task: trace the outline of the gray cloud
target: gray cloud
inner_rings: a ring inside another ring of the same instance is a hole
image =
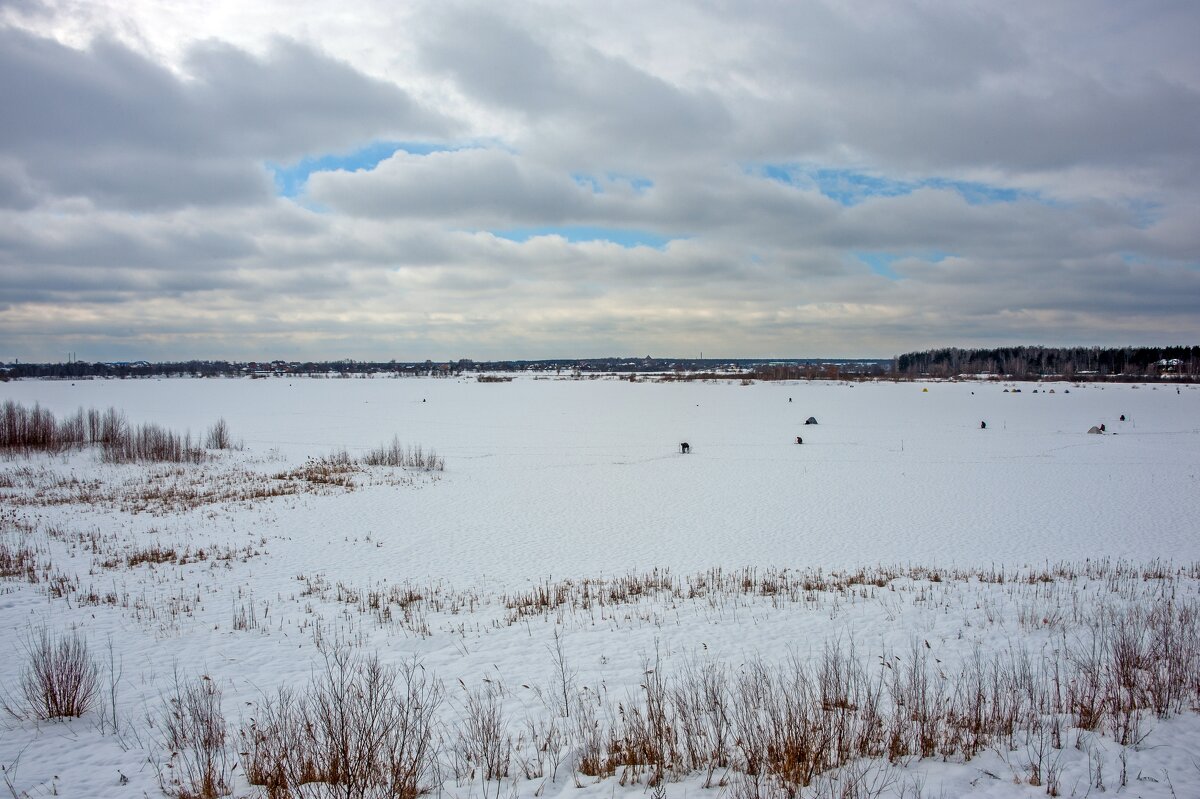
[[[371,172],[325,172],[310,178],[309,196],[316,201],[356,215],[408,218],[435,218],[468,226],[539,222],[552,225],[580,216],[592,199],[590,190],[580,186],[566,174],[549,170],[503,151],[474,149],[415,156],[400,152]]]
[[[272,188],[261,163],[265,160],[287,161],[309,153],[345,149],[379,137],[442,136],[452,128],[446,119],[417,105],[401,88],[371,78],[307,46],[276,39],[265,56],[257,57],[222,43],[204,42],[189,48],[185,79],[114,40],[98,39],[85,52],[12,28],[0,28],[0,106],[22,109],[0,128],[0,153],[16,162],[51,195],[89,197],[101,205],[149,210],[191,204],[206,205],[260,203],[269,200]]]
[[[51,11],[46,4],[40,0],[0,0],[0,15],[10,14],[18,18],[23,17],[43,18],[50,15]]]
[[[474,9],[452,8],[439,10],[420,44],[424,60],[433,68],[451,76],[458,88],[473,99],[521,114],[526,124],[556,145],[577,153],[594,145],[621,154],[619,160],[625,163],[699,149],[712,149],[731,134],[735,124],[721,96],[703,87],[681,86],[604,52],[586,42],[546,39],[495,13]]]
[[[0,159],[0,208],[25,209],[31,208],[36,204],[37,198],[36,190],[20,162],[13,159]]]
[[[529,113],[558,113],[573,94],[573,86],[564,71],[566,65],[529,31],[522,29],[496,13],[475,11],[445,14],[436,20],[422,47],[423,59],[435,69],[451,74],[461,89],[487,102]]]
[[[261,158],[288,160],[312,153],[348,149],[375,138],[444,138],[456,124],[434,111],[419,106],[406,92],[392,84],[372,78],[305,45],[284,39],[275,39],[266,58],[255,57],[226,44],[208,41],[191,48],[185,66],[197,85],[191,93],[207,118],[212,137],[226,152],[245,153]]]
[[[0,357],[58,357],[69,349],[93,357],[535,357],[633,352],[762,355],[889,355],[904,349],[948,344],[1193,342],[1200,333],[1199,151],[1200,60],[1191,38],[1200,10],[1184,2],[1154,3],[1135,12],[1116,2],[1013,8],[978,1],[940,8],[903,0],[865,7],[821,2],[758,4],[671,2],[654,5],[429,3],[403,17],[356,5],[367,24],[342,23],[336,35],[305,28],[303,10],[236,16],[236,26],[199,42],[177,37],[156,5],[98,0],[83,9],[0,2],[0,146]],[[314,172],[297,200],[277,197],[263,164],[347,152],[381,140],[435,142],[464,147]],[[763,164],[834,170],[885,188],[846,207],[815,188],[765,179]],[[544,235],[517,243],[493,232],[582,228],[645,231],[670,241],[657,249]],[[1014,191],[1002,201],[967,202],[954,180]],[[870,258],[885,257],[896,279],[873,272]],[[75,30],[108,31],[81,43]]]

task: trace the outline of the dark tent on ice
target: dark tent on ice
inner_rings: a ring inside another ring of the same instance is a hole
[[[815,417],[809,416],[804,423],[806,425],[814,425],[818,424],[818,423]]]
[[[1096,426],[1092,426],[1087,432],[1090,434],[1102,434],[1103,432],[1100,427]]]

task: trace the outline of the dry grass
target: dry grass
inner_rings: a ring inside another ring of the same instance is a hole
[[[324,457],[310,457],[300,466],[274,475],[274,480],[304,483],[313,486],[326,486],[353,491],[356,485],[352,477],[361,472],[361,466],[357,460],[351,457],[346,450],[342,449]]]
[[[509,730],[509,722],[504,709],[504,690],[502,685],[491,680],[471,691],[462,685],[465,696],[460,722],[456,728],[455,749],[455,774],[461,779],[471,779],[477,776],[483,783],[508,777],[512,761],[513,737]]]
[[[968,762],[990,748],[1010,755],[1020,779],[1053,795],[1061,789],[1061,753],[1081,731],[1102,733],[1125,747],[1142,743],[1152,718],[1173,716],[1200,707],[1200,604],[1194,596],[1200,565],[1093,561],[1017,569],[958,570],[884,567],[837,572],[746,569],[679,575],[660,569],[609,578],[546,582],[507,596],[457,590],[439,583],[356,587],[304,574],[297,603],[334,602],[343,621],[353,609],[382,625],[426,635],[445,622],[462,625],[462,614],[485,613],[476,623],[498,627],[543,618],[554,625],[662,624],[667,612],[721,613],[723,608],[785,609],[792,603],[830,613],[853,603],[871,604],[885,614],[900,605],[943,614],[973,603],[970,622],[1008,626],[1009,649],[974,652],[952,666],[934,659],[938,646],[917,638],[904,651],[860,654],[853,641],[833,642],[813,661],[727,663],[707,660],[670,661],[654,652],[645,659],[639,687],[621,698],[581,684],[561,637],[549,648],[550,682],[534,691],[546,703],[543,717],[513,715],[514,697],[496,680],[463,692],[454,723],[440,738],[427,703],[442,704],[441,684],[414,665],[393,669],[338,648],[339,632],[312,610],[313,636],[327,657],[325,668],[305,690],[264,699],[241,732],[242,768],[267,796],[412,796],[434,783],[439,761],[462,780],[481,780],[486,795],[503,780],[555,778],[565,751],[577,778],[607,778],[655,787],[693,773],[737,796],[870,795],[888,779],[872,765],[931,758]],[[83,588],[42,561],[46,541],[75,546],[104,568],[127,569],[150,563],[173,567],[223,556],[217,549],[194,550],[180,544],[25,524],[3,518],[9,580],[26,580],[31,570],[47,592],[84,604],[110,604],[160,625],[170,615],[186,615],[201,600],[173,587],[165,605]],[[214,697],[184,685],[169,704],[180,713],[172,752],[201,737]],[[208,796],[222,771],[185,765],[178,754],[167,789],[179,797]],[[267,634],[268,604],[240,595],[234,606],[234,630]],[[174,567],[142,575],[175,586]],[[1027,650],[1020,637],[1031,631],[1047,645]],[[407,729],[416,738],[392,738],[394,729]]]
[[[687,600],[707,600],[717,604],[739,597],[766,597],[775,608],[790,604],[813,605],[828,597],[871,599],[880,595],[881,590],[893,591],[927,583],[931,589],[938,585],[1069,585],[1076,581],[1101,581],[1110,586],[1141,580],[1170,580],[1177,576],[1196,578],[1200,573],[1200,564],[1183,567],[1156,561],[1142,564],[1099,558],[1081,563],[1059,563],[1038,568],[936,569],[920,566],[887,567],[883,565],[846,570],[768,568],[716,569],[681,575],[659,568],[612,577],[572,579],[544,582],[524,591],[502,595],[501,599],[508,611],[506,621],[512,624],[529,617],[543,617],[564,612],[580,613],[652,599],[664,604]],[[1031,612],[1020,617],[1022,625],[1036,628],[1054,620]]]
[[[670,775],[705,773],[710,784],[715,771],[731,769],[746,776],[755,790],[795,796],[799,788],[865,759],[903,762],[909,758],[944,758],[968,761],[988,746],[1024,753],[1025,781],[1057,789],[1058,759],[1070,729],[1103,729],[1122,745],[1139,744],[1146,715],[1168,716],[1188,710],[1200,702],[1200,638],[1194,602],[1184,609],[1170,599],[1098,618],[1090,629],[1096,639],[1037,655],[1022,651],[974,656],[952,674],[935,662],[922,641],[870,671],[852,646],[829,645],[815,665],[795,660],[777,667],[756,660],[736,669],[717,663],[688,664],[674,675],[665,675],[658,660],[646,660],[641,690],[611,708],[594,692],[580,695],[572,744],[580,751],[579,771],[586,775],[656,782]]]
[[[141,464],[144,470],[130,471],[107,470],[102,476],[82,479],[72,472],[63,473],[47,463],[27,464],[0,471],[0,500],[10,506],[88,505],[114,508],[131,513],[176,513],[215,504],[248,503],[295,495],[350,491],[364,485],[416,485],[419,480],[433,479],[445,468],[444,459],[420,446],[403,446],[398,439],[353,458],[345,448],[322,457],[310,457],[300,466],[268,474],[249,467],[243,457],[241,466],[216,463],[213,450],[241,450],[233,441],[224,418],[211,425],[203,439],[204,447],[187,433],[179,434],[154,424],[131,426],[117,409],[81,411],[61,421],[37,404],[31,409],[8,400],[0,409],[0,455],[28,457],[37,453],[60,454],[90,446],[98,447],[101,462],[114,465]],[[370,467],[389,467],[383,473]]]
[[[15,537],[11,539],[0,539],[0,579],[21,579],[31,583],[38,583],[38,552],[22,537]]]
[[[613,579],[548,583],[503,599],[506,613],[515,606],[564,625],[564,607],[626,607],[601,619],[642,618],[628,609],[691,602],[708,609],[743,598],[759,609],[792,600],[827,609],[841,602],[872,601],[886,608],[892,594],[907,594],[906,602],[938,612],[965,598],[1004,597],[1000,610],[1017,631],[1049,633],[1053,644],[1034,652],[1012,642],[1007,650],[973,653],[953,669],[935,659],[927,641],[914,640],[908,650],[865,659],[852,643],[830,645],[817,661],[773,665],[755,660],[736,669],[719,662],[687,662],[670,674],[656,657],[645,662],[640,690],[615,703],[596,690],[574,690],[573,673],[561,648],[551,650],[553,683],[537,690],[554,718],[519,722],[507,717],[499,683],[466,692],[456,739],[454,770],[459,776],[496,779],[512,767],[532,780],[557,767],[542,745],[555,740],[576,754],[579,775],[652,783],[700,772],[708,785],[722,785],[734,774],[733,790],[794,797],[800,788],[868,796],[889,782],[886,774],[862,764],[928,758],[970,761],[987,748],[1014,753],[1021,779],[1054,795],[1061,790],[1059,760],[1069,738],[1089,729],[1105,733],[1121,745],[1136,746],[1145,738],[1148,717],[1167,717],[1200,707],[1200,607],[1185,583],[1199,577],[1197,566],[1092,561],[1007,571],[866,570],[827,576],[746,571],[675,578],[662,571]],[[377,613],[387,595],[308,581],[314,592]],[[462,600],[454,590],[409,591],[404,602],[434,614]],[[980,618],[994,611],[981,606]]]
[[[160,784],[165,794],[176,799],[216,799],[230,793],[234,760],[229,748],[227,725],[221,708],[221,691],[207,674],[185,682],[176,674],[170,695],[166,697],[159,721],[162,747],[169,755],[160,772]]]
[[[156,543],[143,548],[137,549],[127,555],[125,561],[129,568],[133,568],[143,564],[153,564],[174,563],[179,561],[179,555],[173,547],[164,547]]]
[[[62,474],[47,466],[21,468],[10,472],[13,491],[0,492],[0,497],[6,505],[40,507],[75,505],[118,510],[130,514],[148,513],[156,515],[174,514],[217,504],[253,503],[273,498],[315,492],[312,487],[297,479],[274,478],[246,468],[224,467],[209,463],[201,465],[152,465],[130,472],[112,471],[94,479],[81,479],[72,474]]]
[[[403,471],[368,472],[358,461],[331,456],[309,459],[298,467],[268,474],[246,466],[211,461],[200,464],[153,464],[126,471],[114,470],[95,478],[81,479],[76,474],[61,472],[47,464],[21,466],[0,473],[0,502],[10,507],[40,507],[71,505],[116,509],[126,513],[162,515],[181,513],[215,505],[246,506],[283,497],[340,493],[374,485],[411,486],[438,478],[434,473]]]
[[[644,663],[641,687],[621,700],[610,699],[599,690],[580,689],[563,647],[550,647],[552,683],[535,689],[552,718],[512,719],[500,682],[467,691],[452,735],[453,773],[495,784],[506,773],[541,779],[558,768],[544,747],[550,741],[575,754],[578,775],[654,785],[689,774],[703,774],[706,786],[729,784],[735,794],[795,797],[802,788],[820,795],[871,795],[891,784],[887,773],[867,764],[937,758],[967,762],[989,748],[1012,753],[1022,781],[1057,794],[1062,750],[1077,731],[1098,730],[1126,747],[1144,740],[1148,717],[1167,717],[1200,707],[1200,610],[1191,584],[1200,577],[1198,566],[1100,561],[1008,570],[867,569],[827,574],[778,570],[711,571],[679,578],[661,569],[606,579],[549,582],[500,598],[472,595],[470,603],[498,603],[497,627],[540,616],[556,624],[661,624],[658,608],[669,608],[672,620],[686,603],[712,612],[724,607],[781,608],[791,601],[824,611],[855,602],[911,606],[944,613],[966,601],[979,602],[974,618],[1005,613],[993,623],[1050,637],[1052,643],[1034,652],[1013,641],[1005,651],[975,651],[953,669],[935,658],[928,642],[916,638],[907,650],[865,658],[852,642],[830,644],[816,661],[750,662],[739,667],[713,661],[687,662],[671,671],[656,654]],[[462,607],[468,592],[408,587],[394,595],[427,631],[434,613],[452,621],[451,607]],[[355,606],[381,623],[388,592],[347,587],[307,576],[308,594]]]

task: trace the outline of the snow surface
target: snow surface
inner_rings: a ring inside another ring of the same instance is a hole
[[[313,550],[310,535],[295,556],[330,567],[365,569],[367,576],[420,575],[470,581],[606,573],[656,565],[696,571],[718,565],[854,566],[865,563],[1018,564],[1085,556],[1200,558],[1194,523],[1199,508],[1200,390],[1060,383],[1007,395],[999,384],[836,383],[662,384],[599,381],[341,380],[267,379],[58,382],[19,382],[4,386],[8,397],[64,413],[82,406],[123,408],[131,419],[200,432],[220,416],[255,454],[276,449],[292,461],[345,446],[353,453],[392,439],[434,448],[450,466],[435,490],[354,495],[280,514],[279,525],[324,530],[332,547]],[[380,536],[388,545],[367,563],[337,543],[343,534]],[[1104,422],[1112,436],[1086,436],[1087,428]],[[692,444],[689,457],[677,454],[682,440]]]
[[[560,631],[580,682],[619,696],[637,689],[644,661],[657,646],[665,661],[815,658],[830,640],[853,640],[865,658],[906,651],[917,638],[949,665],[964,660],[974,645],[1044,647],[1064,630],[1049,620],[1071,605],[1114,601],[1095,580],[1063,579],[1040,592],[1003,591],[972,581],[897,578],[893,590],[796,604],[757,596],[724,596],[696,602],[656,596],[624,607],[559,611],[510,623],[503,598],[552,581],[615,578],[662,568],[679,580],[712,569],[851,569],[878,565],[944,570],[1036,570],[1105,559],[1185,565],[1200,560],[1200,391],[1191,386],[958,383],[671,383],[519,378],[507,384],[469,379],[180,379],[121,381],[14,381],[0,386],[2,397],[68,414],[81,407],[119,408],[131,419],[199,433],[221,416],[246,447],[205,467],[211,481],[228,481],[235,467],[272,475],[344,447],[353,455],[393,439],[433,449],[446,460],[445,471],[400,482],[372,469],[355,489],[133,514],[114,501],[37,505],[50,488],[5,494],[0,511],[51,533],[39,539],[56,568],[76,577],[79,593],[116,594],[117,603],[88,604],[48,596],[45,585],[0,581],[0,627],[8,640],[0,682],[10,693],[25,662],[21,644],[34,626],[82,630],[103,660],[109,640],[123,671],[118,700],[124,735],[102,734],[94,717],[57,724],[10,720],[0,732],[0,763],[17,796],[159,796],[153,729],[148,725],[175,671],[208,674],[220,684],[232,723],[265,691],[306,682],[319,658],[316,640],[346,642],[396,663],[415,653],[448,685],[502,682],[515,716],[540,712],[539,690],[553,671],[545,645]],[[1122,796],[1200,796],[1200,720],[1187,714],[1155,723],[1148,745],[1126,753],[1137,773]],[[994,751],[967,763],[909,762],[890,796],[924,779],[926,795],[1026,796],[1046,791],[1020,782],[1016,760]],[[166,473],[147,467],[108,467],[86,452],[0,461],[0,473],[25,467],[115,486]],[[405,584],[455,600],[414,620],[382,622],[339,596]],[[231,559],[100,569],[80,534],[109,539],[108,550],[132,551],[156,542],[183,550],[237,551]],[[560,780],[547,786],[518,781],[503,790],[518,795],[645,793],[647,787]],[[1063,750],[1064,796],[1095,791],[1085,748]],[[1112,775],[1122,748],[1100,735],[1089,741]],[[671,796],[718,794],[686,779],[666,785]],[[461,797],[480,793],[479,782],[443,788]],[[1180,580],[1180,590],[1195,598],[1196,581]],[[235,629],[237,616],[249,612],[251,629]],[[1086,435],[1087,428],[1103,422],[1109,435]]]

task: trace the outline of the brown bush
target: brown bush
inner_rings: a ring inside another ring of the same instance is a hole
[[[28,638],[25,645],[27,663],[20,682],[22,695],[26,711],[35,718],[43,720],[81,716],[91,708],[97,696],[99,668],[91,657],[85,640],[77,632],[54,639],[46,628],[41,628]]]

